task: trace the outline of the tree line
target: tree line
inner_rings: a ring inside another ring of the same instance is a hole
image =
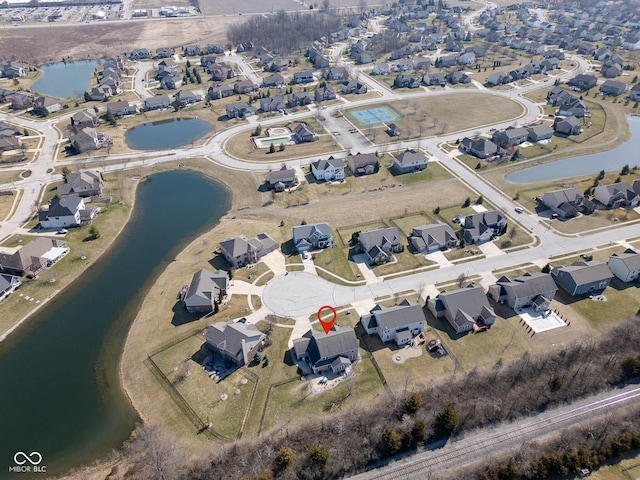
[[[264,47],[272,52],[276,52],[281,55],[285,55],[304,49],[313,41],[341,29],[341,17],[327,13],[290,13],[280,10],[275,15],[261,16],[252,16],[243,23],[230,26],[227,32],[228,39],[235,45],[249,41],[255,45]]]

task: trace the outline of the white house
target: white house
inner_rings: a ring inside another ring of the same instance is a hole
[[[322,180],[329,181],[340,180],[344,179],[344,165],[342,160],[331,157],[326,160],[319,160],[311,164],[311,172],[318,181]]]
[[[39,211],[39,221],[42,228],[47,229],[55,229],[79,226],[84,222],[92,220],[98,211],[94,208],[86,208],[83,199],[77,195],[67,195],[62,197],[55,196],[51,201],[47,210],[43,209]]]
[[[612,273],[619,279],[624,282],[630,282],[637,281],[640,276],[640,253],[636,253],[634,250],[628,249],[624,252],[619,254],[615,253],[611,256],[607,264]]]
[[[417,335],[424,330],[425,317],[420,305],[406,299],[399,304],[391,307],[385,307],[377,304],[368,314],[362,316],[360,320],[365,331],[370,335],[377,334],[383,342],[395,341],[397,345],[405,345],[410,343],[415,335]]]

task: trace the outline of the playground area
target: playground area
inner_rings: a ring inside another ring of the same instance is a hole
[[[289,128],[285,127],[273,127],[266,130],[266,137],[257,137],[253,138],[255,144],[257,148],[270,148],[272,144],[277,147],[282,144],[289,145],[294,144],[293,135]]]
[[[379,107],[347,112],[347,116],[357,123],[361,127],[366,127],[379,124],[399,121],[402,120],[402,116],[389,106],[382,106],[384,107]]]

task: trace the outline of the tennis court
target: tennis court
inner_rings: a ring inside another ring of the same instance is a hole
[[[363,127],[370,126],[376,124],[392,122],[401,120],[402,116],[390,107],[388,106],[374,108],[347,112],[347,115],[360,126]]]

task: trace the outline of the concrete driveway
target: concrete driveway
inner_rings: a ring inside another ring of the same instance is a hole
[[[262,257],[262,260],[273,273],[275,277],[286,274],[286,262],[283,254],[278,249]]]

